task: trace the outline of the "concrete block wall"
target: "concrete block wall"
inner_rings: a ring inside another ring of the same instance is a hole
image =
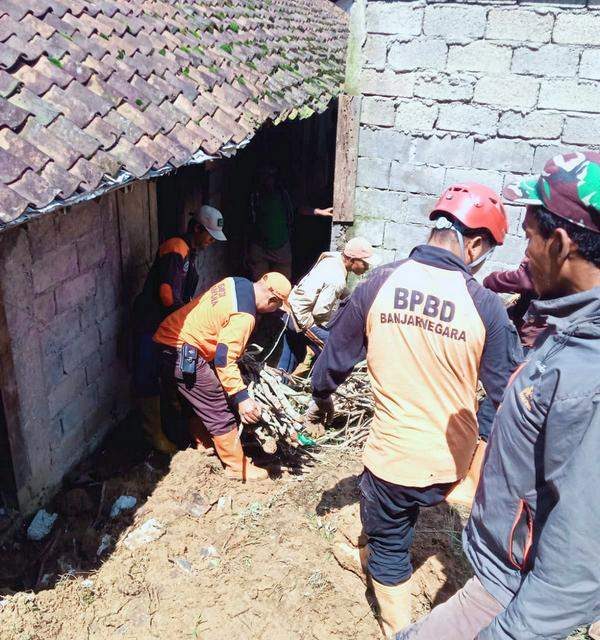
[[[48,214],[0,235],[0,311],[4,316],[0,331],[4,331],[2,361],[2,387],[5,410],[10,420],[9,434],[20,507],[25,513],[41,505],[60,483],[64,475],[98,444],[109,428],[124,417],[130,406],[126,351],[123,340],[131,294],[138,289],[156,248],[155,225],[148,224],[148,218],[157,219],[153,183],[139,182],[126,192],[112,193],[62,212]]]
[[[484,2],[356,0],[353,10],[362,18],[354,21],[352,38],[361,40],[360,69],[348,69],[348,77],[358,77],[358,93],[362,94],[355,201],[355,234],[367,235],[387,259],[404,257],[415,243],[428,236],[427,214],[444,184],[467,179],[479,181],[499,191],[505,183],[539,171],[547,159],[563,149],[600,149],[600,3],[581,1],[558,4],[509,0],[488,0]],[[520,208],[510,207],[511,233],[506,244],[497,251],[487,269],[517,264],[524,250]]]

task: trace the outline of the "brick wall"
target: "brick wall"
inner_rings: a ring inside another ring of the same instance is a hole
[[[405,256],[412,246],[428,237],[427,215],[442,187],[456,180],[473,179],[500,191],[506,181],[539,171],[547,158],[564,149],[600,148],[600,3],[581,0],[561,4],[524,3],[508,0],[489,0],[485,2],[385,1],[355,1],[352,42],[362,55],[348,62],[347,90],[362,95],[355,200],[355,230],[377,245],[387,260]],[[525,247],[520,226],[521,208],[509,207],[511,235],[487,268],[517,264]]]
[[[51,213],[0,235],[0,305],[3,315],[0,330],[5,332],[1,356],[3,399],[7,415],[20,507],[28,512],[44,501],[71,467],[94,448],[109,428],[123,418],[129,407],[124,330],[130,301],[140,287],[156,248],[157,238],[155,184],[139,181],[132,187],[71,208],[68,212]]]

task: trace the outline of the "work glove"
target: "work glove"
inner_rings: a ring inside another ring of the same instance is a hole
[[[327,426],[332,422],[335,409],[333,400],[330,396],[326,398],[319,398],[313,397],[306,412],[305,417],[307,423],[320,423]]]

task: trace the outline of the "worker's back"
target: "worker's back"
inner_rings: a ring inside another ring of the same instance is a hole
[[[335,372],[352,366],[363,340],[367,347],[367,361],[375,399],[375,415],[364,453],[365,466],[381,479],[400,485],[418,487],[451,482],[464,477],[471,461],[478,434],[476,387],[480,375],[494,400],[498,402],[518,356],[518,341],[499,298],[478,284],[460,259],[445,249],[424,245],[415,249],[409,259],[386,265],[374,271],[371,277],[354,292],[350,302],[333,325],[330,344],[315,366],[312,387],[324,393],[335,387]]]
[[[199,277],[188,241],[183,237],[176,236],[168,239],[159,246],[154,261],[148,274],[142,290],[136,299],[134,305],[134,320],[137,325],[144,328],[148,331],[154,331],[165,317],[190,301],[194,294],[198,283]]]
[[[302,329],[306,329],[315,324],[325,325],[331,317],[346,286],[347,271],[340,252],[325,252],[320,255],[318,260],[308,273],[294,286],[288,300],[295,320]]]
[[[237,343],[247,339],[255,326],[256,306],[252,282],[244,278],[233,278],[229,277],[219,282],[200,297],[195,298],[186,305],[166,318],[159,327],[154,337],[155,342],[177,348],[186,343],[197,348],[204,359],[208,361],[215,359],[219,338],[226,326]]]
[[[393,269],[379,290],[369,312],[366,329],[368,343],[367,360],[377,404],[372,430],[365,449],[365,465],[379,477],[396,482],[399,475],[406,486],[419,486],[452,481],[464,475],[468,467],[477,437],[476,392],[479,364],[485,340],[485,327],[469,292],[463,271],[445,269],[408,259]],[[417,463],[424,459],[429,462],[426,466]]]

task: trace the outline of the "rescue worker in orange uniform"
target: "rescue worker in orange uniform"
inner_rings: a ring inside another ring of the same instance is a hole
[[[238,436],[237,419],[232,408],[236,408],[242,422],[251,424],[259,421],[261,416],[260,406],[249,394],[237,364],[254,329],[257,315],[276,311],[286,302],[292,286],[283,274],[272,272],[266,274],[257,282],[235,277],[227,278],[216,284],[203,295],[193,300],[164,320],[154,335],[154,340],[160,346],[161,379],[167,397],[186,405],[197,415],[212,438],[216,451],[224,466],[227,477],[243,480],[260,480],[268,477],[268,471],[252,464],[245,456]]]
[[[429,216],[435,223],[428,244],[416,247],[407,259],[381,266],[366,281],[357,287],[333,324],[328,341],[312,372],[313,404],[308,413],[326,418],[333,413],[332,393],[345,380],[366,349],[368,370],[375,401],[374,417],[363,455],[364,469],[360,482],[360,514],[367,545],[360,551],[341,545],[335,550],[342,564],[366,568],[379,605],[381,626],[388,638],[410,623],[412,566],[409,553],[420,508],[441,503],[468,471],[475,454],[478,440],[477,401],[476,391],[479,378],[497,408],[511,374],[522,358],[518,337],[498,296],[482,287],[472,276],[497,245],[502,245],[509,225],[499,196],[483,185],[464,183],[448,186]]]
[[[194,296],[199,278],[195,265],[195,253],[205,249],[214,242],[226,240],[223,230],[223,217],[217,209],[204,204],[191,218],[186,234],[168,239],[160,246],[141,293],[134,302],[133,315],[134,347],[132,384],[134,397],[142,419],[142,426],[153,447],[158,451],[172,455],[178,450],[175,444],[168,439],[162,430],[160,402],[159,364],[158,349],[152,338],[161,321],[169,314],[183,306]]]

